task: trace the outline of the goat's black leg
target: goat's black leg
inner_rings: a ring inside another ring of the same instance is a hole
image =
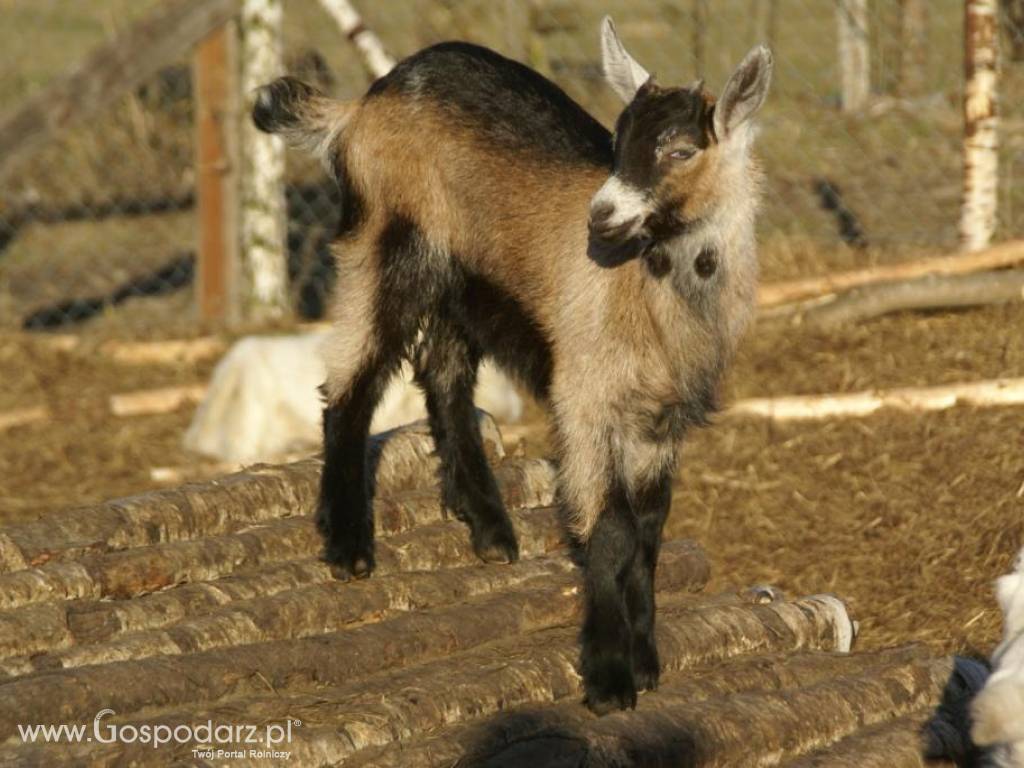
[[[671,475],[667,474],[663,477],[639,489],[634,495],[634,507],[637,520],[638,543],[632,564],[627,575],[625,585],[626,602],[632,631],[633,665],[638,690],[653,690],[657,688],[660,672],[660,666],[655,635],[655,599],[654,582],[663,529],[671,504]]]
[[[378,355],[374,355],[363,363],[342,395],[334,402],[329,402],[323,412],[324,466],[321,478],[317,525],[325,540],[324,559],[340,567],[357,578],[369,576],[374,567],[373,543],[374,523],[366,472],[366,442],[374,410],[398,360],[389,365]]]
[[[593,528],[586,547],[585,584],[585,611],[581,642],[581,673],[584,681],[586,706],[599,715],[617,708],[622,709],[635,707],[637,697],[632,658],[632,633],[625,596],[625,581],[634,562],[638,541],[637,521],[630,506],[624,486],[621,482],[616,482],[610,492],[608,499]]]
[[[473,399],[480,354],[443,309],[432,316],[424,341],[416,357],[416,380],[424,391],[431,430],[439,457],[443,503],[456,517],[468,524],[475,553],[483,560],[489,562],[512,562],[518,559],[518,547],[513,527],[501,499],[496,482],[486,459]]]

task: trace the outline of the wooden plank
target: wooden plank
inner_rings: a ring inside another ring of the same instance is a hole
[[[218,324],[238,321],[239,232],[237,215],[239,190],[238,101],[237,31],[234,24],[229,22],[209,34],[197,46],[193,62],[193,71],[196,105],[196,167],[199,241],[196,283],[198,313],[203,322]]]
[[[195,44],[212,30],[223,24],[236,13],[238,0],[169,0],[112,40],[96,49],[78,65],[21,104],[0,117],[0,183],[21,162],[75,122],[93,115],[113,100],[133,89],[159,70],[186,55]]]

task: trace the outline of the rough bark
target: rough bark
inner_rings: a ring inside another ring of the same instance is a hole
[[[920,709],[938,700],[950,664],[949,660],[902,659],[897,653],[893,659],[875,658],[876,666],[843,672],[838,664],[827,675],[815,675],[811,664],[804,662],[801,670],[786,670],[784,663],[761,670],[742,670],[730,681],[678,678],[647,698],[630,717],[591,718],[577,707],[529,708],[443,733],[366,751],[345,765],[381,768],[415,768],[456,763],[467,766],[540,764],[546,766],[697,765],[720,766],[747,764],[753,756],[794,757],[858,731],[861,726]]]
[[[212,482],[192,484],[126,498],[73,510],[41,520],[7,526],[0,535],[0,573],[46,564],[53,560],[67,561],[87,555],[97,555],[153,545],[227,536],[255,524],[311,513],[315,507],[321,464],[319,460],[306,460],[287,465],[259,465]],[[420,422],[373,437],[368,451],[377,477],[380,529],[396,532],[425,521],[427,514],[434,523],[440,514],[437,491],[431,488],[437,467],[428,427]],[[549,506],[553,500],[553,468],[544,460],[517,460],[496,470],[498,482],[512,506]],[[489,459],[497,463],[505,454],[494,420],[481,412],[481,430]],[[426,489],[418,496],[395,498],[402,490]],[[432,503],[437,515],[422,511]],[[430,501],[424,506],[423,493]]]
[[[970,251],[980,250],[988,245],[996,227],[998,195],[998,124],[997,101],[998,59],[999,44],[997,0],[966,0],[964,29],[965,41],[965,69],[963,167],[963,195],[960,223],[960,240],[962,249]]]

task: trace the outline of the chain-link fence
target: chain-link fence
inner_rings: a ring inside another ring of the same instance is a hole
[[[611,13],[628,48],[663,84],[685,84],[702,75],[715,92],[750,46],[762,40],[773,46],[777,63],[773,90],[761,120],[759,151],[765,171],[765,203],[760,225],[765,276],[788,277],[956,247],[961,188],[963,61],[963,0],[867,0],[866,29],[871,95],[857,110],[842,110],[837,40],[837,0],[405,0],[385,3],[355,2],[366,21],[396,58],[443,39],[469,39],[521,59],[556,81],[609,126],[620,105],[600,78],[598,26],[602,14]],[[169,66],[95,117],[69,126],[9,174],[0,191],[0,327],[54,328],[89,319],[89,326],[168,331],[194,322],[192,290],[196,236],[193,84],[188,60]],[[156,0],[1,0],[0,5],[0,104],[8,111],[159,4]],[[337,196],[319,168],[296,153],[289,155],[286,181],[289,273],[294,305],[300,317],[319,317],[333,276],[328,246],[337,218]],[[371,81],[359,54],[316,0],[285,0],[285,66],[341,98],[358,97]],[[999,240],[1024,235],[1024,188],[1016,184],[1024,158],[1024,64],[1013,60],[1021,45],[1013,2],[1005,3],[1001,81]]]

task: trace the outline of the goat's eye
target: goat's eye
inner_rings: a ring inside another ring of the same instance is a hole
[[[671,152],[669,155],[672,159],[679,160],[687,160],[691,158],[696,154],[696,150],[692,149],[678,149]]]

